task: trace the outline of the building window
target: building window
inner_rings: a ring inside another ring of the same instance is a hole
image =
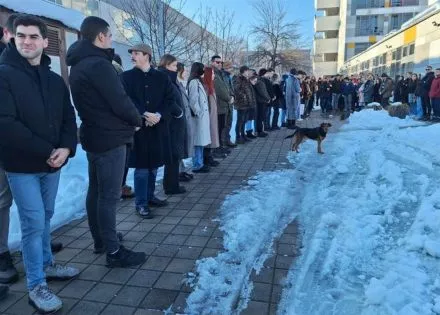
[[[397,47],[396,54],[396,60],[401,60],[402,56],[402,49],[400,46],[398,49]]]
[[[403,47],[402,53],[402,57],[406,57],[408,54],[408,46],[404,46],[406,47]]]
[[[379,28],[378,21],[378,16],[374,16],[368,15],[370,16],[357,16],[356,19],[356,27],[355,32],[356,36],[363,36],[378,35],[382,35],[383,33],[383,29]]]
[[[356,43],[355,46],[355,55],[356,55],[364,51],[370,47],[371,45],[371,43]]]
[[[409,55],[413,55],[415,51],[415,44],[411,44],[409,47]]]

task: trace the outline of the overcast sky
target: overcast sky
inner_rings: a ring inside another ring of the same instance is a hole
[[[190,17],[199,9],[201,2],[204,6],[208,6],[214,9],[223,10],[224,7],[234,12],[238,22],[237,24],[241,24],[242,33],[246,35],[253,21],[253,11],[250,3],[253,0],[186,0],[185,8],[183,13]],[[312,47],[314,13],[314,0],[288,0],[288,18],[291,22],[296,20],[300,21],[300,32],[304,37],[305,43],[308,47]],[[266,0],[269,1],[277,1],[275,0]]]

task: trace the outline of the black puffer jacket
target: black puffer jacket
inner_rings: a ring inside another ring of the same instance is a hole
[[[40,66],[31,66],[28,61],[19,54],[12,40],[0,57],[0,158],[6,171],[12,172],[25,173],[53,172],[58,170],[49,166],[46,162],[55,148],[70,148],[70,157],[75,156],[77,141],[77,130],[74,110],[71,104],[69,92],[62,78],[50,70],[50,58],[43,54]]]
[[[74,103],[82,122],[80,132],[80,141],[85,151],[96,153],[104,152],[125,144],[132,143],[136,125],[141,127],[142,121],[141,116],[128,96],[112,63],[114,53],[112,49],[102,49],[95,46],[88,40],[79,40],[69,48],[67,55],[67,63],[71,68],[69,79]]]

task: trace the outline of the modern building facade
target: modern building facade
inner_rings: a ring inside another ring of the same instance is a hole
[[[339,72],[346,61],[356,55],[362,52],[382,39],[392,31],[400,29],[403,24],[428,7],[431,0],[315,0],[315,8],[317,12],[315,19],[315,35],[313,51],[313,69],[315,74],[319,76],[328,75],[333,75]]]
[[[437,0],[431,5],[412,19],[403,24],[399,30],[391,33],[384,38],[361,53],[347,60],[343,66],[341,72],[348,75],[366,72],[371,72],[379,75],[385,73],[393,77],[397,75],[404,75],[408,72],[420,74],[424,74],[426,65],[430,65],[436,68],[440,68],[440,1]]]

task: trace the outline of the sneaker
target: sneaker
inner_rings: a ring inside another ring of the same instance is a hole
[[[12,258],[9,251],[4,253],[0,254],[0,283],[7,284],[9,284],[18,281],[19,275],[13,263]]]
[[[165,200],[161,200],[156,197],[154,197],[149,201],[148,205],[151,207],[164,207],[168,205],[168,202]]]
[[[0,301],[5,299],[7,296],[9,289],[10,288],[6,285],[0,285]]]
[[[154,218],[154,217],[151,212],[149,208],[147,207],[136,207],[136,211],[138,215],[144,219],[150,219]]]
[[[114,268],[112,267],[117,267],[121,268],[134,266],[142,264],[146,261],[146,254],[143,252],[135,252],[127,249],[121,245],[119,249],[116,253],[112,254],[107,254],[106,261],[107,259],[107,267]]]
[[[52,253],[56,253],[60,252],[63,248],[63,244],[60,242],[51,242],[51,249]]]
[[[48,287],[46,283],[38,285],[29,292],[29,304],[36,308],[39,313],[54,313],[62,308],[62,302]]]
[[[46,275],[46,281],[58,280],[60,281],[69,280],[79,275],[80,271],[76,268],[53,263],[52,265],[47,266],[44,270],[44,271]]]

